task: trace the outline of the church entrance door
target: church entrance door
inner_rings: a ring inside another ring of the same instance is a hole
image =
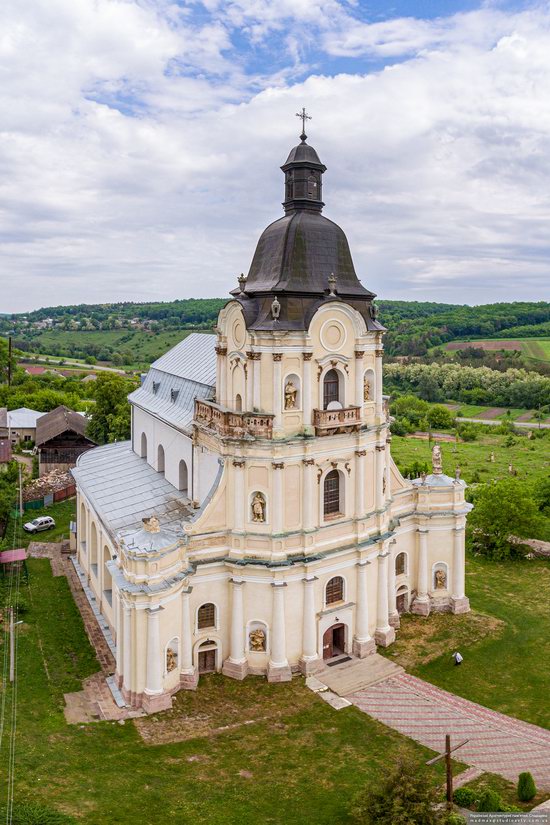
[[[198,656],[198,664],[199,674],[202,674],[216,671],[216,657],[217,647],[214,643],[207,641],[201,645]]]
[[[335,656],[342,655],[345,651],[345,628],[344,624],[340,623],[332,626],[323,634],[323,659],[329,659]]]
[[[398,614],[400,615],[406,612],[408,607],[407,602],[408,601],[407,596],[408,596],[407,591],[402,592],[397,595],[396,604]]]

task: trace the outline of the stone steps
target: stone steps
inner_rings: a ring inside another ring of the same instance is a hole
[[[314,674],[316,678],[338,695],[345,696],[367,687],[378,683],[404,672],[402,667],[378,654],[374,653],[364,659],[352,658],[352,660],[332,667],[325,666]]]

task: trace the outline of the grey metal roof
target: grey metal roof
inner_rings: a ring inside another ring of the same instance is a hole
[[[91,449],[79,457],[76,468],[71,471],[79,487],[86,496],[113,538],[120,530],[141,526],[143,518],[155,515],[163,526],[170,526],[183,536],[181,522],[190,519],[194,514],[188,499],[165,479],[164,475],[155,471],[147,462],[132,451],[130,442],[121,442]]]
[[[215,385],[216,375],[216,355],[215,351],[216,335],[210,334],[192,333],[153,363],[150,368],[166,373],[210,386]]]
[[[8,426],[12,428],[31,429],[36,427],[37,420],[46,413],[33,410],[29,408],[19,408],[7,412]]]
[[[143,382],[142,386],[129,395],[130,402],[179,429],[186,430],[193,420],[195,398],[210,398],[215,391],[216,363],[216,354],[214,348],[216,336],[193,333],[156,361],[152,365]]]

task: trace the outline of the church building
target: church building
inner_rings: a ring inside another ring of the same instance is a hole
[[[284,164],[284,216],[269,225],[260,237],[247,278],[243,276],[219,316],[215,334],[192,334],[153,363],[141,387],[129,396],[132,415],[132,439],[83,452],[73,473],[77,484],[77,558],[116,644],[116,678],[127,703],[150,712],[168,707],[176,690],[195,689],[201,674],[216,670],[236,680],[255,673],[273,681],[288,681],[293,673],[312,674],[340,655],[363,658],[393,642],[402,612],[469,611],[464,585],[465,483],[443,474],[439,448],[434,449],[433,473],[411,482],[402,477],[392,459],[388,406],[382,387],[383,327],[377,317],[372,294],[358,279],[344,231],[322,214],[324,165],[303,134]]]

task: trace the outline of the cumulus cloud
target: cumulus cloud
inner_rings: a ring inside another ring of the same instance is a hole
[[[307,131],[328,168],[325,187],[326,214],[345,227],[361,280],[383,297],[479,302],[501,299],[549,299],[550,135],[550,4],[544,3],[516,13],[484,5],[477,11],[431,20],[404,18],[372,23],[359,17],[357,6],[330,0],[246,0],[179,4],[162,0],[10,0],[0,5],[0,271],[7,284],[3,312],[59,303],[163,299],[227,294],[241,270],[247,271],[260,230],[281,214],[282,174],[278,169],[300,130],[294,113],[305,104],[315,117]]]

